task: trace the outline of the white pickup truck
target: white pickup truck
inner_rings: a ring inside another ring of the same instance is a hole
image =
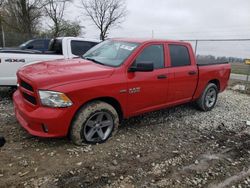
[[[50,41],[49,50],[43,53],[38,51],[26,50],[6,50],[0,51],[0,86],[16,86],[17,82],[16,73],[19,68],[25,65],[30,64],[37,63],[43,61],[59,59],[71,59],[75,57],[78,57],[84,54],[88,50],[100,42],[99,40],[92,40],[82,38],[70,37],[61,37],[59,38],[55,38]]]

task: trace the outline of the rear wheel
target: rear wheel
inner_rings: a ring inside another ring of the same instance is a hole
[[[209,111],[213,109],[217,101],[218,94],[218,90],[217,86],[213,83],[209,83],[205,89],[201,96],[197,101],[197,104],[200,109],[204,111]]]
[[[119,119],[118,115],[116,111],[110,104],[103,102],[99,101],[95,101],[88,104],[81,108],[77,114],[72,124],[70,134],[71,139],[74,144],[79,145],[83,144],[84,142],[87,143],[92,143],[92,144],[105,142],[107,140],[116,132],[119,124]]]

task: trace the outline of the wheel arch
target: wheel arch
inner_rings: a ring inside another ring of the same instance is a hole
[[[105,102],[109,104],[114,107],[117,112],[119,117],[119,121],[121,122],[123,118],[123,114],[124,116],[123,112],[120,102],[116,99],[112,97],[99,97],[101,98],[96,98],[91,100],[86,103],[86,104],[90,102],[96,101],[100,101]]]
[[[210,80],[207,85],[210,83],[212,83],[216,85],[219,92],[220,90],[220,81],[217,79],[212,79],[214,80]]]
[[[79,111],[81,108],[90,103],[96,101],[100,101],[105,102],[109,104],[117,111],[119,118],[119,122],[121,122],[124,116],[124,115],[121,105],[118,100],[112,97],[97,97],[99,98],[95,98],[87,101],[81,105],[80,106],[76,111],[73,116],[69,127],[68,130],[68,136],[69,134],[71,129],[72,123],[74,120],[76,115]]]

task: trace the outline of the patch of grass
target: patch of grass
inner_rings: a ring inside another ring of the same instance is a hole
[[[231,65],[231,69],[232,73],[239,74],[243,74],[245,75],[250,74],[250,65],[247,65],[243,63],[230,63]]]

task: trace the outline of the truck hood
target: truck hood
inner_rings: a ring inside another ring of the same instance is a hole
[[[80,81],[89,80],[100,79],[108,77],[114,72],[114,68],[97,64],[87,60],[81,59],[75,59],[71,60],[60,60],[43,62],[26,66],[19,69],[17,75],[24,78],[28,80],[37,87],[41,89],[48,89],[57,86],[71,83]]]

